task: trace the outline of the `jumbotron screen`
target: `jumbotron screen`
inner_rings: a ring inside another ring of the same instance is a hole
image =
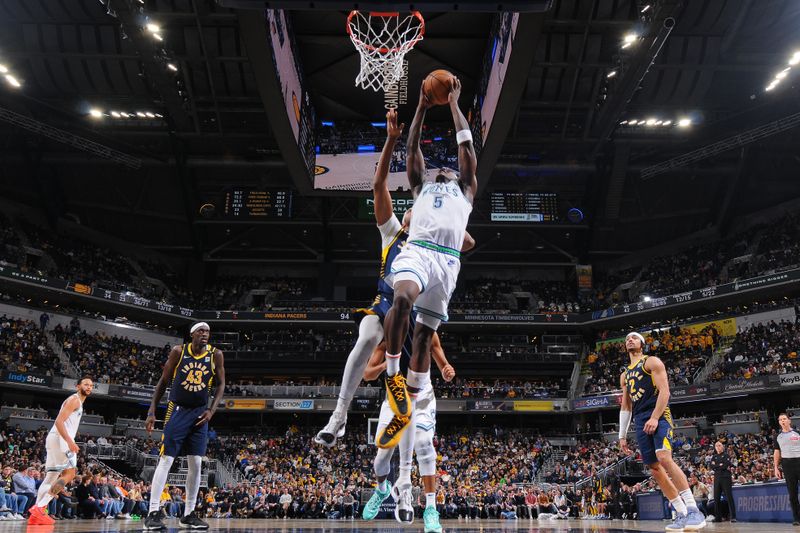
[[[542,223],[559,221],[557,196],[555,193],[496,191],[490,194],[491,220],[501,222],[529,222]]]

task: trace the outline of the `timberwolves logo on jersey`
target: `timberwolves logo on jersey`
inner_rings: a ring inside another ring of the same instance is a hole
[[[186,390],[192,392],[198,392],[206,388],[206,382],[205,378],[211,371],[207,364],[209,358],[205,358],[205,362],[192,361],[186,364],[181,368],[180,373],[185,376],[184,380],[179,384]]]

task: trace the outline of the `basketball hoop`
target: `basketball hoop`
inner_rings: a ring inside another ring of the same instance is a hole
[[[363,89],[386,90],[403,76],[403,57],[414,47],[417,42],[423,39],[425,27],[424,18],[417,10],[402,18],[398,12],[370,12],[366,14],[353,10],[347,18],[347,32],[360,55],[360,71],[355,81],[355,85]]]

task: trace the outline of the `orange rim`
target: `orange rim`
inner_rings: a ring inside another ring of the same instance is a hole
[[[354,43],[370,51],[377,51],[382,54],[399,51],[399,47],[391,48],[382,47],[377,48],[369,44],[365,43],[353,35],[350,23],[353,17],[360,12],[357,10],[352,10],[347,18],[346,25],[346,29],[348,34]],[[424,18],[419,11],[412,11],[411,14],[419,20],[420,26],[417,36],[407,44],[409,49],[413,48],[423,37],[425,32],[425,23]],[[386,17],[399,17],[399,12],[369,12],[369,16]]]

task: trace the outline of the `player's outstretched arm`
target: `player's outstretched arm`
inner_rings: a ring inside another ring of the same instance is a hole
[[[414,195],[418,193],[422,183],[425,170],[425,161],[420,146],[421,131],[425,118],[426,111],[431,106],[421,87],[418,105],[410,127],[406,146],[407,150],[407,174],[410,186]]]
[[[153,395],[146,419],[145,427],[148,433],[152,433],[155,423],[156,410],[159,403],[171,380],[175,370],[180,360],[182,350],[182,346],[178,345],[172,348],[155,389]]]
[[[458,100],[461,93],[461,83],[459,79],[454,77],[450,93],[448,95],[448,100],[457,134],[458,146],[458,156],[460,180],[465,186],[465,193],[469,201],[472,202],[477,192],[477,160],[473,144],[469,125],[458,105]]]
[[[221,401],[224,395],[225,381],[224,356],[222,350],[216,349],[214,356],[214,360],[216,387],[215,388],[214,397],[211,405],[198,419],[197,426],[208,423],[216,412]]]
[[[380,226],[386,223],[390,217],[394,216],[392,205],[390,192],[387,185],[392,155],[397,142],[403,131],[404,124],[397,125],[397,111],[392,109],[387,112],[386,116],[387,136],[376,170],[373,180],[373,191],[375,206],[375,216],[377,224]]]
[[[439,338],[438,333],[434,333],[431,342],[431,355],[437,366],[442,374],[443,378],[446,382],[450,382],[455,377],[456,373],[454,369],[447,359]]]
[[[385,343],[382,343],[375,348],[368,362],[363,375],[363,379],[366,381],[372,381],[378,378],[386,368],[385,355]]]
[[[55,421],[55,427],[61,437],[67,444],[70,451],[74,453],[78,453],[79,449],[74,440],[70,437],[65,424],[70,415],[80,408],[80,401],[77,397],[73,395],[63,404]]]

